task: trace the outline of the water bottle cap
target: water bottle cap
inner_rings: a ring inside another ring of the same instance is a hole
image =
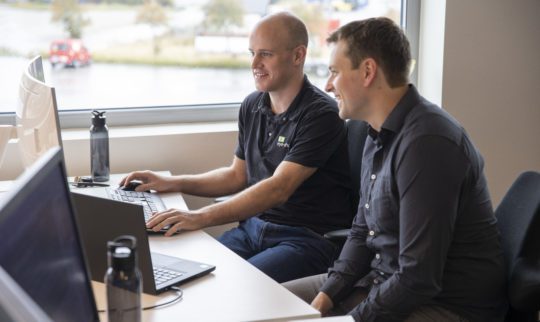
[[[97,126],[103,126],[105,125],[106,117],[104,114],[107,112],[105,111],[101,111],[101,112],[97,110],[93,110],[92,113],[93,117],[92,118],[92,125]]]
[[[109,241],[107,244],[108,252],[109,266],[116,270],[128,271],[132,271],[136,266],[137,262],[136,251],[136,241],[135,237],[126,235],[117,237],[114,241]]]
[[[130,271],[134,269],[135,267],[134,253],[129,248],[125,247],[117,247],[111,255],[112,257],[112,266],[114,270]]]

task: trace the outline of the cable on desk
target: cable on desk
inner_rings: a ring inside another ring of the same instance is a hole
[[[174,286],[170,288],[176,291],[176,294],[177,296],[170,300],[166,302],[157,304],[152,306],[144,307],[143,306],[142,310],[147,310],[156,308],[164,306],[178,302],[182,300],[183,296],[183,290],[178,287]]]
[[[164,306],[178,302],[182,300],[183,296],[183,290],[178,287],[174,286],[170,288],[176,291],[176,296],[172,299],[163,303],[156,304],[151,306],[143,307],[142,310],[148,310]],[[107,311],[102,309],[103,310],[98,310],[98,313],[103,313]]]

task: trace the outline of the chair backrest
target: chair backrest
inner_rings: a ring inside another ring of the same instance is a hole
[[[346,124],[348,140],[348,147],[351,177],[354,194],[354,200],[355,210],[359,200],[359,195],[361,175],[362,156],[366,139],[368,132],[367,133],[368,126],[366,122],[357,120],[347,120]]]
[[[348,144],[349,162],[353,196],[353,204],[355,212],[359,202],[362,159],[364,147],[367,136],[368,126],[366,122],[357,120],[347,120],[346,124]],[[323,237],[333,242],[340,248],[341,248],[346,240],[350,228],[327,232]]]
[[[501,240],[506,262],[508,267],[514,263],[518,257],[529,256],[540,256],[539,244],[540,240],[540,173],[530,171],[521,174],[512,185],[506,194],[495,212],[498,222],[498,226],[501,233]]]
[[[540,309],[540,173],[529,171],[521,174],[512,185],[506,194],[495,212],[498,222],[498,226],[501,233],[501,239],[508,275],[508,292],[511,308],[520,311],[536,311]]]

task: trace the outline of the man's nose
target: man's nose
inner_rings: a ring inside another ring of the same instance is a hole
[[[333,81],[331,77],[327,80],[325,87],[325,91],[328,92],[333,92],[334,90]]]
[[[261,61],[259,55],[255,54],[252,58],[251,65],[252,69],[254,69],[261,66]]]

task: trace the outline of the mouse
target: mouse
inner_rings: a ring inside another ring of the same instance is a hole
[[[140,181],[134,180],[129,182],[124,186],[119,187],[120,190],[129,191],[135,191],[136,187],[137,187],[143,183]]]

